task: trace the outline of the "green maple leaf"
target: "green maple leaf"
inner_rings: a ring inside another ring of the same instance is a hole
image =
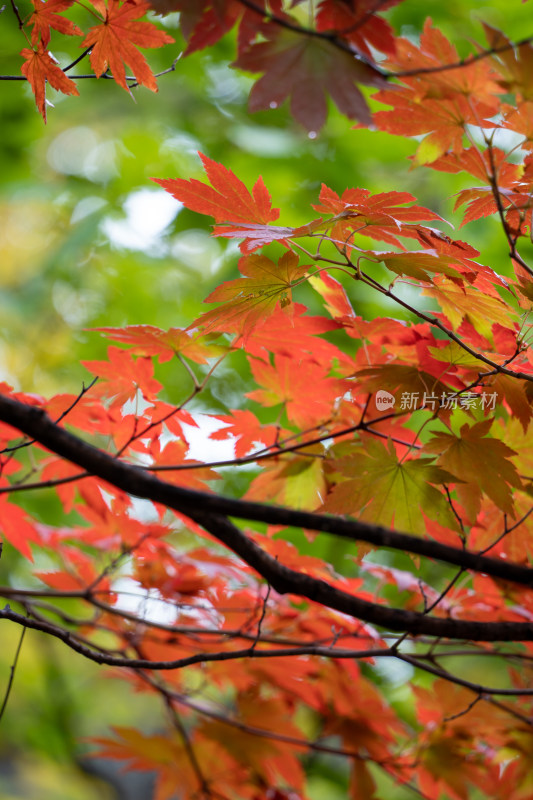
[[[422,458],[399,461],[393,444],[390,440],[387,447],[379,441],[368,439],[358,451],[334,463],[334,467],[347,479],[338,483],[327,498],[322,510],[335,513],[346,514],[414,534],[425,534],[426,527],[423,514],[445,526],[456,529],[457,524],[446,498],[433,484],[442,484],[456,480],[451,474],[433,463],[434,458]]]
[[[520,489],[522,485],[514,464],[509,460],[510,456],[517,455],[514,451],[498,439],[486,436],[492,424],[492,418],[477,423],[471,426],[467,423],[462,426],[458,437],[454,433],[434,432],[435,437],[424,446],[425,452],[440,453],[437,463],[454,474],[462,481],[457,487],[458,497],[468,513],[470,520],[474,521],[480,509],[482,495],[486,494],[504,513],[514,515],[511,485]]]

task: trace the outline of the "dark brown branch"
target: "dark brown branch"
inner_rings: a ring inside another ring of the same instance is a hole
[[[464,567],[471,565],[480,572],[503,575],[508,579],[519,578],[519,583],[532,584],[533,572],[527,568],[397,533],[382,528],[313,514],[240,501],[185,489],[161,482],[140,468],[120,462],[54,424],[42,410],[6,397],[0,397],[0,418],[37,439],[40,443],[113,485],[131,494],[149,499],[185,514],[198,523],[252,567],[280,594],[295,594],[370,623],[392,630],[477,641],[518,641],[533,640],[533,625],[529,623],[501,622],[486,623],[428,617],[423,614],[390,608],[366,601],[339,590],[325,582],[287,568],[269,555],[227,519],[223,514],[231,514],[242,518],[270,520],[335,533],[341,529],[353,539],[365,531],[364,539],[376,534],[384,545],[391,541],[400,549],[416,548],[419,553],[436,557],[447,555],[443,560],[453,561]],[[50,625],[50,632],[76,648],[81,646],[73,641],[71,635]],[[14,612],[3,611],[4,618]],[[27,621],[32,627],[35,621]]]
[[[337,32],[331,31],[319,31],[313,28],[304,27],[286,18],[278,16],[266,10],[251,0],[239,0],[240,4],[259,15],[263,18],[281,27],[300,35],[320,39],[328,42],[338,49],[347,53],[372,67],[382,78],[386,79],[389,75],[381,69],[373,62],[342,38]]]
[[[391,73],[388,77],[414,77],[427,74],[428,75],[452,70],[465,68],[478,61],[494,55],[518,48],[533,41],[533,36],[529,36],[516,42],[511,42],[484,50],[476,54],[452,63],[432,67],[418,68]]]
[[[6,396],[0,396],[0,419],[35,439],[56,454],[81,467],[91,474],[132,495],[148,499],[191,517],[203,525],[208,516],[223,515],[249,520],[305,528],[331,534],[354,541],[361,540],[375,545],[413,553],[527,586],[533,586],[533,570],[527,567],[402,533],[369,523],[235,499],[190,489],[163,482],[140,467],[119,461],[53,423],[42,409],[22,403]],[[251,565],[252,548],[257,546],[233,525],[229,529],[223,523],[214,535]],[[261,573],[268,580],[268,575]]]
[[[426,634],[432,636],[467,639],[474,641],[520,641],[533,640],[533,623],[500,622],[486,623],[429,617],[422,613],[391,608],[366,601],[335,588],[326,582],[288,568],[262,550],[256,543],[249,539],[225,517],[205,511],[195,511],[186,513],[237,554],[250,566],[266,579],[279,594],[294,594],[369,623],[391,630],[408,632],[413,635]]]
[[[69,64],[63,68],[63,72],[66,73],[79,63],[88,55],[89,55],[92,49],[92,45],[91,47],[87,48],[84,52]]]
[[[69,406],[56,418],[55,423],[57,424],[67,417],[70,413],[79,403],[84,395],[95,385],[98,380],[98,375],[86,386],[83,382],[81,390]],[[36,442],[30,439],[12,447],[6,447],[0,451],[0,455],[7,453],[11,453],[30,446]]]
[[[533,269],[524,260],[517,251],[517,237],[513,237],[510,230],[505,217],[505,212],[498,184],[498,179],[497,170],[492,142],[493,141],[485,136],[490,166],[490,173],[487,177],[497,208],[499,218],[510,249],[509,254],[512,260],[516,261],[530,276],[533,276]]]
[[[337,659],[372,658],[381,657],[398,658],[424,671],[462,686],[480,694],[495,696],[533,696],[533,689],[519,689],[490,687],[468,681],[430,664],[419,662],[417,658],[403,653],[398,653],[395,648],[358,650],[323,647],[313,645],[287,648],[261,649],[250,647],[241,650],[200,653],[175,660],[155,661],[147,659],[113,655],[101,649],[97,650],[76,638],[69,632],[42,619],[32,619],[13,611],[7,606],[0,613],[0,619],[7,619],[27,628],[38,630],[62,641],[72,649],[95,663],[135,669],[147,669],[161,671],[180,669],[196,664],[243,659],[284,658],[292,658],[306,655]],[[519,638],[516,627],[529,628],[529,640],[533,639],[533,626],[520,623],[469,623],[444,620],[432,620],[436,622],[451,622],[460,626],[474,626],[485,627],[506,626],[511,630],[514,626],[513,638]],[[423,616],[405,612],[395,612],[402,615]]]
[[[366,284],[373,287],[383,295],[389,298],[432,326],[437,328],[443,332],[446,336],[457,344],[464,350],[475,358],[491,367],[494,373],[501,373],[517,379],[525,380],[529,382],[533,382],[533,374],[519,371],[515,371],[507,368],[506,363],[509,363],[517,356],[515,355],[506,362],[499,364],[493,361],[467,344],[456,334],[444,325],[441,321],[427,313],[420,311],[393,293],[390,289],[386,289],[364,272],[360,271],[360,275]]]
[[[181,739],[190,764],[199,785],[199,789],[201,793],[200,798],[211,798],[215,796],[224,797],[217,792],[214,794],[211,790],[209,781],[205,775],[192,743],[188,732],[182,720],[180,715],[174,706],[175,701],[170,692],[161,681],[155,681],[152,679],[150,683],[162,697],[172,725],[178,733]],[[143,678],[142,670],[138,670],[137,673],[140,678]]]

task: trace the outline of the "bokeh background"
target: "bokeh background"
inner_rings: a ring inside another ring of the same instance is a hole
[[[229,68],[235,52],[232,34],[215,47],[179,60],[175,71],[160,78],[158,95],[139,88],[132,98],[112,81],[80,80],[80,97],[65,97],[50,90],[47,126],[37,112],[28,84],[0,79],[0,378],[19,389],[44,395],[79,391],[89,376],[80,361],[104,357],[108,343],[91,328],[147,322],[162,328],[187,325],[206,308],[201,302],[221,281],[236,277],[237,245],[210,236],[209,219],[187,211],[149,178],[202,177],[198,149],[231,169],[250,186],[262,173],[276,206],[282,207],[280,223],[295,226],[311,220],[321,181],[338,191],[359,185],[375,192],[402,189],[458,226],[461,220],[453,214],[454,194],[469,183],[467,178],[421,169],[411,170],[408,159],[416,143],[380,133],[356,129],[331,106],[327,126],[314,140],[292,121],[286,108],[249,115],[246,100],[253,78]],[[94,800],[151,798],[150,776],[119,777],[114,766],[84,758],[90,748],[83,738],[108,734],[110,725],[135,725],[154,731],[162,722],[151,698],[131,697],[129,687],[119,680],[103,680],[105,672],[42,636],[29,632],[24,642],[9,703],[0,724],[0,800]],[[531,33],[531,6],[514,0],[427,2],[407,0],[386,15],[399,33],[417,38],[427,14],[467,54],[472,40],[484,42],[480,20],[486,20],[515,40]],[[482,260],[503,273],[508,270],[506,243],[496,222],[489,220],[471,224],[463,236],[482,251]],[[338,760],[323,758],[309,764],[312,800],[339,800],[346,796],[346,774]],[[248,376],[234,368],[222,371],[196,405],[196,410],[222,410],[227,402],[235,406],[247,390]],[[0,14],[0,75],[18,75],[24,41],[8,3]],[[166,69],[184,48],[175,13],[162,21],[177,43],[146,54],[154,72]],[[20,632],[3,624],[0,643],[0,698],[7,684]],[[355,310],[366,318],[398,312],[381,305],[361,286],[350,294]],[[20,586],[26,578],[26,567],[11,550],[0,563],[0,579]],[[404,675],[377,672],[373,678],[387,686],[392,703],[408,703],[403,691]],[[164,374],[170,399],[180,399],[184,377],[170,365]],[[58,523],[60,510],[43,495],[31,500],[49,524]],[[65,51],[52,50],[63,65],[77,55],[65,36]],[[412,796],[392,785],[387,789],[392,800]],[[335,564],[346,552],[339,544],[328,556]],[[31,10],[24,2],[18,6],[22,17]],[[302,302],[315,302],[303,289]],[[90,71],[83,61],[74,72]]]

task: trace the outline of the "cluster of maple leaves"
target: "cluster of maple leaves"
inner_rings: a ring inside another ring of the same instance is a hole
[[[153,0],[151,7],[163,13],[178,9],[188,53],[213,44],[238,23],[238,68],[263,73],[251,93],[251,109],[275,106],[290,96],[293,116],[314,132],[325,122],[327,92],[348,117],[398,135],[420,138],[412,164],[465,175],[478,185],[460,192],[455,207],[465,209],[463,223],[496,214],[510,253],[513,277],[498,275],[474,247],[443,232],[443,220],[405,191],[372,194],[366,189],[323,186],[304,227],[281,226],[262,177],[250,189],[226,167],[202,155],[206,179],[157,178],[157,182],[191,210],[214,218],[214,235],[240,241],[239,278],[223,283],[205,300],[214,306],[184,329],[161,330],[148,324],[100,330],[113,341],[106,361],[85,363],[97,380],[77,396],[38,397],[2,387],[3,395],[55,420],[48,438],[13,422],[0,403],[2,535],[28,559],[34,547],[54,554],[58,569],[33,573],[45,589],[0,588],[0,594],[22,607],[27,616],[5,609],[0,616],[54,635],[87,658],[119,668],[136,689],[160,696],[171,724],[165,736],[123,727],[98,743],[102,754],[157,773],[156,800],[185,797],[291,800],[308,797],[300,753],[328,753],[350,763],[349,798],[376,798],[379,772],[427,797],[466,800],[472,788],[498,800],[525,800],[533,794],[531,677],[533,601],[531,589],[461,567],[461,552],[485,555],[527,568],[530,562],[532,453],[526,437],[533,412],[533,365],[530,320],[533,270],[518,252],[520,238],[532,236],[533,132],[529,41],[515,48],[497,31],[485,25],[489,48],[463,61],[442,34],[427,22],[418,44],[395,36],[380,12],[394,3],[321,1],[310,30],[294,14],[302,4]],[[459,567],[431,583],[417,573],[418,561],[404,571],[367,559],[371,545],[355,544],[347,577],[318,556],[302,555],[281,524],[218,535],[220,520],[209,504],[222,467],[255,465],[244,501],[227,512],[248,520],[266,502],[311,512],[308,529],[325,512],[417,536],[454,549]],[[71,0],[35,0],[23,68],[45,117],[45,83],[75,95],[77,87],[48,53],[51,31],[82,37],[96,76],[109,71],[127,89],[126,64],[138,82],[156,89],[154,77],[136,47],[160,47],[171,39],[144,17],[149,5],[132,0],[91,3],[100,20],[86,34],[64,15]],[[235,457],[219,464],[189,459],[190,429],[200,424],[189,408],[222,364],[245,361],[255,387],[238,407],[212,416],[217,428],[210,437],[232,443]],[[394,706],[369,676],[378,660],[396,659],[436,678],[431,685],[410,684],[411,714]],[[139,472],[152,474],[206,507],[170,511],[157,495],[141,514],[134,502]],[[381,611],[392,605],[405,612],[405,626],[375,628],[363,611],[359,617],[319,600],[322,584]],[[45,487],[58,493],[66,523],[57,529],[29,516],[16,494]],[[123,609],[115,577],[119,569],[134,581],[141,598],[157,597],[173,614],[170,622]],[[473,682],[450,666],[450,655],[499,661],[503,687]],[[361,284],[396,304],[409,319],[364,319],[354,309]],[[191,382],[191,394],[178,408],[169,403],[157,378],[157,364],[173,360]],[[313,591],[286,594],[260,579],[272,563],[307,580]],[[444,640],[417,635],[425,618],[451,622]],[[98,441],[104,459],[83,473],[86,435]],[[310,285],[323,312],[314,315],[297,299],[300,285]],[[376,87],[374,99],[388,107],[371,115],[357,84]],[[78,617],[60,616],[64,597],[79,599]],[[132,492],[113,479],[113,462],[125,468]],[[213,546],[213,537],[229,545],[241,558]],[[113,635],[113,648],[100,645],[101,631]],[[467,638],[461,623],[476,622]],[[376,49],[387,59],[373,64]]]
[[[175,41],[151,19],[142,19],[152,9],[159,13],[180,12],[180,30],[186,40],[185,55],[214,44],[238,24],[236,68],[262,74],[251,90],[250,107],[251,111],[276,107],[290,96],[293,116],[311,131],[319,131],[327,116],[327,95],[331,97],[344,114],[365,124],[371,124],[371,114],[358,85],[386,88],[386,78],[372,60],[371,47],[389,55],[394,52],[394,36],[389,24],[374,12],[394,5],[400,0],[384,0],[376,10],[370,1],[353,4],[330,0],[322,0],[317,9],[314,29],[302,27],[301,20],[284,11],[282,1],[200,0],[97,0],[88,7],[72,0],[31,0],[33,10],[25,19],[17,12],[19,24],[29,44],[20,52],[24,59],[22,73],[30,83],[40,112],[46,122],[46,84],[67,95],[79,95],[76,81],[67,74],[88,55],[95,77],[110,76],[126,91],[139,84],[157,92],[157,80],[139,48],[158,48]],[[85,52],[63,68],[57,63],[50,48],[52,33],[82,38],[79,45]],[[73,9],[80,18],[79,6],[87,10],[84,30],[66,14]],[[126,75],[126,65],[134,75]]]

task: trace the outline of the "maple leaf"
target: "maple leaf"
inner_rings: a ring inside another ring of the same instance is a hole
[[[108,350],[109,361],[88,361],[82,362],[87,369],[100,377],[103,381],[93,388],[93,392],[113,398],[112,407],[122,406],[126,401],[134,399],[139,388],[147,400],[152,402],[163,386],[153,378],[153,363],[150,358],[142,357],[134,359],[131,353],[116,347],[110,346]]]
[[[519,93],[524,100],[529,101],[533,100],[533,92],[531,88],[531,66],[533,59],[533,49],[529,40],[522,42],[517,48],[513,45],[505,34],[483,21],[483,26],[487,40],[491,48],[502,49],[490,58],[491,66],[496,69],[496,80],[506,93]]]
[[[55,395],[45,405],[48,414],[62,424],[68,423],[70,425],[89,432],[97,432],[104,435],[111,434],[114,421],[113,417],[101,402],[92,397],[86,395],[82,397],[71,395]]]
[[[373,116],[373,122],[379,129],[393,134],[405,136],[416,136],[427,134],[418,147],[412,163],[417,166],[433,162],[449,150],[459,154],[463,149],[463,140],[466,124],[481,125],[488,128],[497,126],[489,120],[497,113],[498,108],[496,104],[492,105],[458,95],[450,99],[443,98],[435,99],[426,98],[422,101],[417,91],[407,87],[398,92],[388,91],[378,93],[374,99],[394,107],[393,111],[378,111]]]
[[[531,101],[522,103],[516,107],[511,105],[503,104],[500,110],[504,116],[503,127],[515,131],[526,138],[521,144],[522,148],[529,150],[533,147],[533,103]],[[520,166],[512,164],[519,173]]]
[[[246,339],[260,320],[268,318],[275,310],[278,305],[287,313],[292,312],[292,287],[305,276],[307,266],[298,264],[298,257],[291,250],[282,256],[277,265],[266,256],[252,255],[242,258],[238,267],[245,277],[223,283],[206,298],[205,302],[214,302],[223,301],[223,305],[204,313],[190,327],[202,327],[204,335],[212,330],[227,331],[237,331]]]
[[[310,276],[309,282],[313,289],[321,295],[325,302],[325,307],[332,318],[340,321],[345,320],[351,320],[355,318],[354,311],[342,284],[326,272],[322,272],[318,274]]]
[[[483,744],[490,730],[492,744],[507,745],[508,722],[503,711],[498,708],[492,709],[489,704],[480,703],[471,708],[468,715],[463,712],[471,706],[471,693],[465,688],[450,684],[440,678],[432,684],[431,691],[418,686],[414,689],[419,719],[426,729],[423,735],[427,748],[421,742],[420,753],[427,773],[423,769],[421,776],[425,791],[436,797],[444,790],[454,798],[467,798],[466,781],[472,780],[479,786],[479,778],[486,777],[486,765]],[[465,759],[463,750],[467,751],[472,758]],[[487,787],[489,797],[493,792]]]
[[[56,490],[64,510],[68,515],[74,506],[74,502],[76,494],[76,485],[72,480],[73,477],[80,474],[80,469],[76,466],[69,463],[62,459],[54,459],[46,464],[42,470],[41,476],[44,481],[59,479],[61,481],[66,479],[65,483],[59,485]]]
[[[128,761],[128,769],[137,770],[155,770],[157,774],[157,800],[169,800],[174,796],[177,788],[193,793],[196,785],[196,778],[193,770],[181,745],[175,739],[160,735],[145,735],[132,728],[114,726],[112,729],[117,739],[99,738],[92,739],[93,743],[99,745],[98,755],[108,758]]]
[[[426,250],[422,251],[409,251],[401,253],[379,253],[369,252],[368,255],[371,260],[379,260],[390,270],[399,275],[405,275],[420,281],[432,281],[431,273],[437,273],[451,277],[459,276],[458,270],[449,265],[449,257],[439,254],[434,250]]]
[[[234,411],[229,415],[216,415],[216,419],[226,423],[225,427],[210,433],[208,438],[219,441],[230,438],[234,440],[236,457],[241,458],[246,456],[252,451],[256,450],[259,443],[267,447],[273,446],[279,434],[277,426],[263,426],[252,412],[247,409]]]
[[[55,89],[67,95],[79,95],[76,85],[60,68],[57,63],[43,45],[39,43],[35,49],[24,48],[20,53],[26,60],[20,69],[30,84],[35,97],[36,104],[46,124],[46,106],[45,87],[47,81]]]
[[[103,18],[103,22],[91,28],[82,43],[82,47],[91,47],[90,61],[95,73],[98,78],[109,68],[118,84],[128,91],[124,64],[128,65],[132,70],[138,83],[144,85],[152,91],[157,92],[156,80],[149,66],[137,47],[150,48],[160,47],[175,40],[170,35],[157,29],[152,23],[138,20],[150,9],[149,3],[139,0],[106,0],[92,0],[94,6]]]
[[[351,767],[349,793],[350,800],[368,800],[376,797],[375,793],[377,786],[374,778],[367,765],[363,760],[353,759]]]
[[[304,429],[325,421],[330,416],[333,403],[339,397],[350,387],[347,381],[332,377],[328,377],[329,367],[301,357],[297,360],[292,356],[275,355],[274,365],[254,360],[250,364],[257,385],[264,387],[248,393],[249,398],[267,407],[284,403],[288,419],[299,427]]]
[[[492,333],[492,326],[497,323],[508,327],[512,322],[515,316],[514,312],[500,298],[488,296],[467,286],[460,287],[445,279],[436,281],[433,287],[424,289],[422,293],[434,298],[439,304],[453,328],[457,329],[465,319],[471,323],[479,334],[490,340]]]
[[[270,353],[275,353],[292,358],[296,352],[303,357],[319,363],[325,362],[330,363],[337,360],[350,371],[352,367],[352,360],[343,354],[341,350],[330,342],[318,336],[341,327],[338,322],[318,316],[303,316],[307,309],[302,304],[294,303],[293,314],[289,317],[278,305],[271,316],[260,321],[247,338],[247,352],[253,357],[268,361]]]
[[[380,111],[374,114],[374,123],[381,129],[398,135],[413,136],[428,134],[419,146],[413,160],[414,165],[430,164],[450,150],[459,155],[463,149],[463,138],[466,124],[491,128],[497,125],[489,120],[498,112],[498,85],[493,79],[493,71],[483,59],[464,64],[458,69],[438,70],[442,66],[458,62],[459,58],[456,50],[439,30],[433,27],[429,18],[425,23],[418,47],[405,38],[398,38],[396,52],[387,64],[393,69],[412,71],[420,70],[420,74],[401,78],[405,85],[394,92],[379,92],[374,98],[392,106],[395,111]]]
[[[157,356],[160,363],[168,361],[178,353],[200,364],[206,363],[207,359],[219,353],[219,349],[201,342],[201,337],[195,336],[185,330],[177,328],[171,328],[167,331],[163,330],[152,325],[130,325],[122,328],[102,327],[91,329],[104,333],[111,339],[125,344],[132,345],[132,352],[138,355],[151,356]]]
[[[487,59],[471,60],[465,59],[458,69],[439,70],[439,67],[456,63],[460,61],[456,48],[452,45],[439,28],[433,26],[431,18],[426,18],[418,47],[409,39],[401,37],[396,39],[396,49],[393,57],[389,60],[388,65],[395,70],[420,70],[420,74],[413,77],[401,78],[404,82],[415,88],[421,100],[431,97],[441,98],[460,95],[490,103],[495,103],[494,95],[500,92],[493,70]]]
[[[531,401],[526,392],[526,387],[523,381],[519,381],[503,374],[499,374],[494,377],[491,387],[506,403],[510,409],[514,417],[519,420],[526,434],[529,422],[533,414]]]
[[[243,182],[230,170],[199,152],[207,176],[211,183],[209,186],[195,179],[188,180],[178,179],[152,179],[188,208],[199,213],[213,216],[216,222],[258,223],[264,225],[279,218],[279,210],[271,208],[271,198],[264,184],[263,179],[259,177],[250,193]]]
[[[60,14],[72,5],[75,0],[32,0],[34,9],[26,25],[28,26],[33,25],[31,36],[31,42],[34,47],[40,41],[45,49],[48,45],[51,37],[51,28],[65,35],[83,35],[82,30],[70,20]]]
[[[127,761],[127,769],[153,771],[157,777],[153,800],[170,800],[180,795],[192,798],[197,794],[198,784],[197,772],[191,764],[190,751],[177,736],[172,736],[156,734],[148,735],[132,728],[112,726],[112,730],[116,738],[94,738],[90,741],[100,746],[96,754],[104,757]],[[233,746],[226,747],[217,741],[218,737],[214,735],[208,737],[201,731],[189,737],[196,752],[201,753],[202,769],[219,792],[229,797],[236,797],[246,781],[248,771],[237,755],[232,755]],[[223,726],[227,734],[234,729]]]
[[[330,95],[341,112],[351,119],[357,119],[365,125],[371,125],[371,116],[366,102],[357,84],[383,88],[387,82],[378,70],[369,64],[337,48],[331,42],[288,30],[278,30],[270,40],[257,43],[241,54],[233,65],[247,71],[265,73],[254,85],[250,94],[249,108],[252,112],[279,106],[286,98],[291,97],[290,109],[294,117],[310,132],[318,132],[324,124],[327,114],[326,95]]]
[[[212,583],[212,579],[201,570],[197,568],[194,564],[182,562],[177,567],[169,588],[174,593],[180,595],[194,595],[202,593]]]
[[[180,24],[181,22],[181,13],[185,15],[183,30],[185,36],[188,41],[186,55],[213,45],[233,27],[237,20],[243,13],[243,9],[240,3],[233,0],[212,0],[208,3],[203,0],[178,0],[178,5],[171,10],[180,10]]]
[[[253,742],[246,732],[247,726],[277,733],[283,736],[295,738],[301,736],[301,732],[291,719],[290,710],[279,697],[261,698],[253,691],[241,694],[238,701],[238,712],[243,728],[229,727],[216,720],[203,720],[200,729],[203,734],[223,745],[230,755],[244,766],[259,774],[266,785],[275,786],[281,776],[284,782],[298,789],[303,788],[304,778],[302,767],[296,756],[294,749],[267,737],[256,737]],[[275,800],[279,795],[271,794]]]
[[[508,209],[506,216],[506,222],[509,229],[524,235],[530,227],[530,223],[524,218],[525,214],[531,207],[531,197],[528,183],[520,184],[515,183],[515,190],[507,189],[498,184],[498,191],[496,200],[492,186],[475,187],[458,192],[454,210],[465,204],[467,205],[461,227],[472,221],[491,215],[499,211],[500,206],[504,209]]]
[[[212,4],[211,0],[150,0],[150,7],[154,9],[157,13],[162,15],[174,12],[179,12],[180,16],[180,27],[184,37],[188,40],[195,27]],[[225,5],[225,0],[221,2]]]
[[[444,495],[431,484],[441,484],[455,481],[454,475],[442,468],[433,464],[433,458],[412,459],[399,461],[392,442],[387,447],[378,440],[368,439],[356,452],[332,463],[332,467],[348,479],[336,484],[323,505],[323,511],[340,514],[350,514],[364,520],[395,527],[399,530],[419,535],[425,534],[426,530],[423,514],[455,530],[458,525]]]
[[[277,463],[268,463],[252,482],[246,495],[247,500],[275,502],[299,509],[314,510],[321,506],[325,495],[327,486],[322,462],[323,450],[319,446],[314,449],[308,447],[305,451],[306,455],[298,457],[292,456]]]
[[[7,495],[0,495],[0,534],[6,539],[24,556],[29,560],[33,561],[32,555],[29,542],[39,542],[40,538],[35,528],[32,520],[28,519],[26,512],[18,506],[8,502]],[[3,478],[2,483],[4,487],[8,484]]]
[[[206,481],[218,479],[219,475],[207,466],[199,467],[201,462],[185,458],[190,447],[183,441],[176,440],[169,442],[162,450],[160,440],[156,439],[151,445],[150,454],[158,466],[173,466],[192,467],[192,470],[183,470],[169,471],[166,476],[166,480],[176,484],[190,487],[198,490],[207,491]]]
[[[111,587],[109,580],[97,572],[96,565],[90,557],[75,548],[62,548],[62,557],[68,559],[69,571],[37,571],[32,573],[50,587],[64,591],[80,591],[97,582],[99,590],[107,590]]]
[[[369,58],[373,58],[371,48],[377,49],[392,56],[396,51],[396,40],[391,27],[387,21],[373,13],[378,8],[383,11],[402,1],[400,0],[385,0],[378,5],[370,0],[354,3],[348,3],[343,0],[321,0],[317,11],[316,20],[317,31],[333,31],[343,38],[351,42],[359,52],[363,53]]]
[[[499,440],[487,435],[492,425],[492,418],[471,425],[466,423],[461,427],[459,436],[452,433],[433,431],[434,437],[424,445],[424,452],[439,453],[437,463],[462,481],[456,488],[459,499],[466,510],[470,519],[474,522],[479,511],[483,492],[505,513],[514,514],[511,486],[521,488],[522,484],[510,457],[516,455],[515,451]]]
[[[471,175],[485,182],[490,183],[490,177],[494,170],[497,178],[498,187],[510,188],[520,180],[523,171],[519,165],[511,163],[507,160],[507,154],[499,148],[493,147],[490,151],[486,150],[481,152],[475,147],[469,147],[458,153],[447,153],[431,164],[431,168],[441,171],[456,173],[464,170]]]
[[[404,246],[397,236],[422,239],[430,229],[421,226],[409,224],[421,220],[433,220],[446,221],[436,213],[424,207],[416,205],[404,206],[416,200],[410,193],[394,191],[372,195],[368,190],[360,188],[346,189],[341,196],[323,183],[319,196],[320,204],[312,205],[317,212],[334,214],[331,238],[340,242],[343,246],[353,239],[353,234],[356,233],[397,246],[404,250]]]
[[[407,395],[412,408],[425,406],[432,411],[439,407],[439,398],[449,390],[443,380],[448,377],[441,364],[431,373],[422,368],[422,364],[415,362],[411,364],[407,363],[390,362],[360,369],[356,371],[357,385],[358,392],[375,392],[383,390],[400,395]],[[426,361],[425,367],[432,366]],[[415,358],[420,357],[417,352]]]
[[[265,245],[278,241],[288,248],[290,245],[288,240],[305,237],[327,226],[321,217],[301,226],[294,228],[246,223],[242,223],[237,227],[219,226],[214,230],[213,235],[228,238],[241,238],[245,240],[240,246],[241,252],[247,254]]]

